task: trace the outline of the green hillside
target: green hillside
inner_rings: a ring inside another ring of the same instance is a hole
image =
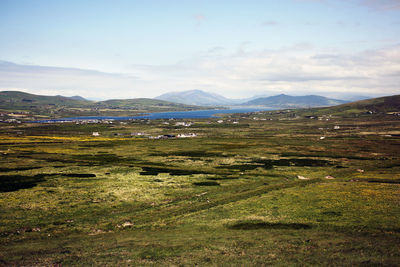
[[[308,109],[303,111],[311,115],[328,115],[326,114],[335,115],[350,116],[354,115],[370,113],[374,113],[385,114],[395,112],[400,112],[400,95],[390,96],[382,97],[353,102],[331,107],[320,108]]]
[[[77,99],[61,96],[50,96],[36,95],[18,91],[2,91],[0,94],[0,109],[9,110],[15,110],[19,109],[24,110],[40,109],[44,109],[48,106],[57,107],[79,107],[88,106],[94,103],[94,102],[86,100],[75,100]]]
[[[135,99],[115,99],[98,102],[96,103],[96,107],[109,108],[113,108],[132,109],[132,108],[141,110],[148,109],[164,109],[175,108],[178,110],[182,110],[199,109],[199,106],[191,105],[180,104],[162,100],[151,99],[145,98],[139,98]]]
[[[58,118],[74,116],[131,116],[146,112],[182,111],[204,109],[204,107],[174,103],[166,101],[142,98],[134,99],[129,99],[109,100],[96,102],[87,100],[81,97],[47,96],[37,95],[16,91],[2,91],[0,94],[0,110],[3,114],[4,119],[12,118],[18,115],[21,118],[26,120],[40,118]]]

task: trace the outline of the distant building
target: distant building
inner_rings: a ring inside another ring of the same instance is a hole
[[[176,122],[175,126],[179,126],[190,127],[192,124],[193,123],[187,122]]]
[[[130,134],[132,135],[130,136],[141,136],[145,135],[145,133],[139,132],[134,133],[136,132],[134,132]]]
[[[177,137],[180,138],[186,138],[194,137],[198,136],[194,133],[186,133],[188,134],[182,133],[184,134],[178,134]]]
[[[100,135],[99,132],[93,132],[92,135],[95,136],[99,136]]]

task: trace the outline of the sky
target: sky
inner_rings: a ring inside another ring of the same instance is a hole
[[[316,94],[331,97],[346,99],[356,96],[376,96],[400,94],[400,0],[187,0],[4,0],[0,0],[0,90],[18,90],[36,94],[73,96],[78,95],[91,99],[154,97],[167,92],[198,89],[219,94],[231,98],[244,98],[256,95],[273,95],[283,93],[291,95]]]

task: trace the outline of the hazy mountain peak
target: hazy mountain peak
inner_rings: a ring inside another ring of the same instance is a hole
[[[219,95],[215,93],[205,92],[201,90],[197,89],[192,90],[176,92],[170,92],[160,95],[154,99],[162,100],[179,103],[185,104],[196,105],[228,105],[232,104],[232,100],[228,99],[223,96]]]
[[[282,93],[277,95],[266,97],[255,97],[248,99],[230,99],[215,93],[207,92],[197,89],[178,92],[172,92],[166,93],[155,98],[156,99],[169,101],[179,103],[194,105],[200,105],[204,106],[211,105],[225,105],[264,106],[274,108],[293,108],[316,107],[339,105],[348,102],[341,100],[328,98],[317,95],[296,96],[292,96]]]
[[[274,96],[258,98],[244,103],[246,105],[255,105],[266,106],[276,108],[294,108],[311,107],[315,107],[330,106],[342,104],[348,102],[343,100],[333,99],[317,95],[296,96],[292,96],[284,94],[280,94]]]
[[[88,100],[78,95],[69,97],[71,99],[82,101],[86,101]]]

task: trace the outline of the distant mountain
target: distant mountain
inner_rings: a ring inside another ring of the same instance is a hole
[[[134,99],[115,99],[96,102],[95,105],[96,108],[124,109],[143,110],[156,109],[163,112],[163,109],[186,110],[193,110],[204,109],[203,107],[194,105],[189,105],[161,100],[145,98],[136,98]]]
[[[344,100],[332,99],[316,95],[298,96],[291,96],[283,94],[267,97],[256,96],[245,99],[230,99],[220,95],[200,90],[189,90],[191,91],[173,92],[166,93],[155,98],[161,100],[192,105],[213,106],[219,105],[224,106],[264,106],[274,108],[294,108],[317,107],[330,106],[337,105],[349,102]]]
[[[83,101],[87,101],[88,100],[82,97],[77,95],[78,96],[74,96],[68,97],[75,100]]]
[[[56,97],[64,97],[75,100],[82,101],[90,101],[82,97],[77,95],[75,96],[68,97],[60,95],[56,95]]]
[[[291,96],[283,94],[279,95],[259,98],[243,103],[243,105],[250,105],[265,106],[273,108],[295,108],[318,107],[339,105],[347,102],[348,101],[327,98],[322,96],[315,95],[299,96]]]
[[[193,105],[200,105],[205,106],[214,105],[230,105],[235,104],[239,101],[226,98],[220,95],[213,93],[205,92],[201,90],[189,90],[191,91],[173,92],[166,93],[155,98],[155,99],[162,100],[179,103]]]

